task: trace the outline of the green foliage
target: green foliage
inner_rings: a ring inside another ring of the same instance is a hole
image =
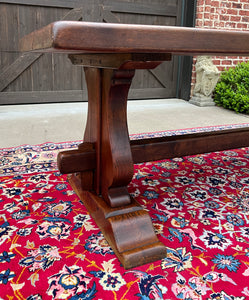
[[[231,68],[221,73],[220,79],[216,86],[214,96],[214,100],[217,105],[229,109],[242,113],[249,113],[249,62],[245,63],[238,64],[235,68]]]

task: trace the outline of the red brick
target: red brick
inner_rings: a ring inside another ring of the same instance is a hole
[[[233,60],[233,66],[235,66],[239,63],[243,61],[235,60]]]
[[[235,60],[239,57],[236,56],[229,56],[230,59]]]
[[[212,14],[210,17],[211,20],[219,20],[219,15],[217,14]]]
[[[248,28],[248,24],[242,23],[238,23],[237,26],[237,28],[246,29]]]
[[[227,13],[235,16],[236,15],[238,14],[238,10],[236,9],[227,9]]]
[[[197,2],[197,6],[205,5],[204,4],[204,0],[198,0]]]
[[[239,15],[243,16],[248,15],[249,15],[249,11],[243,10],[239,10]]]
[[[205,12],[204,14],[204,18],[208,20],[211,18],[211,13],[207,12],[209,13]]]
[[[242,17],[242,22],[249,22],[249,17]]]
[[[227,9],[223,8],[219,8],[216,10],[219,15],[222,15],[227,13]]]
[[[218,59],[214,59],[213,62],[215,65],[220,65],[221,61]]]
[[[217,28],[224,28],[225,24],[224,22],[216,21],[214,21],[214,27]]]
[[[240,22],[241,20],[241,16],[231,16],[230,19],[230,21],[235,22]]]
[[[217,67],[220,72],[222,72],[224,69],[224,67],[218,66]]]
[[[233,3],[232,6],[234,8],[242,8],[242,4],[238,3]]]
[[[204,22],[204,26],[208,27],[212,27],[213,23],[213,22],[209,20],[205,20]]]
[[[220,20],[224,21],[228,21],[229,20],[229,16],[227,15],[221,15],[220,18]]]
[[[204,12],[204,7],[202,6],[198,7],[197,7],[196,11],[199,12]]]
[[[203,27],[203,20],[196,20],[196,27]]]
[[[221,64],[224,65],[231,65],[232,64],[232,60],[222,60]]]
[[[213,7],[209,6],[205,6],[205,12],[211,12],[211,8]]]
[[[225,7],[230,8],[232,4],[231,5],[231,1],[227,2],[228,1],[222,1],[221,4],[222,7]]]
[[[197,19],[203,19],[204,14],[202,13],[197,13],[196,16]]]
[[[214,0],[212,1],[211,2],[211,6],[216,7],[220,7],[220,1]],[[207,1],[206,0],[206,2],[207,2]]]
[[[225,24],[226,28],[233,29],[237,28],[236,27],[236,23],[232,22],[226,22]]]

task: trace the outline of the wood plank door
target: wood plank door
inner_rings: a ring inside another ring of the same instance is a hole
[[[182,1],[172,0],[164,1],[166,0],[143,0],[137,1],[133,0],[119,1],[112,1],[101,1],[100,8],[101,6],[101,17],[103,22],[116,23],[124,23],[137,24],[173,26],[180,25],[181,21]],[[129,95],[129,99],[164,98],[176,97],[178,57],[173,57],[172,61],[165,62],[153,70],[137,70],[133,81]]]
[[[59,20],[75,20],[107,22],[161,25],[181,25],[184,8],[182,0],[108,0],[73,0],[69,1],[63,0],[25,0],[21,1],[15,0],[1,0],[0,5],[0,64],[1,68],[0,77],[0,105],[9,104],[34,103],[56,102],[87,101],[87,91],[82,67],[72,66],[68,58],[62,54],[41,54],[35,53],[23,54],[18,51],[18,42],[21,37],[52,22]],[[164,98],[175,97],[179,75],[179,59],[174,57],[172,61],[164,63],[154,70],[149,71],[137,70],[128,99]]]
[[[1,39],[0,48],[0,63],[1,67],[0,80],[0,104],[40,103],[49,102],[78,101],[82,101],[82,74],[83,72],[81,68],[73,68],[69,60],[66,56],[61,54],[55,55],[49,53],[45,54],[32,53],[24,54],[18,52],[18,45],[19,39],[25,35],[50,23],[59,20],[82,20],[82,7],[78,6],[75,1],[65,1],[25,0],[21,1],[9,0],[0,2],[0,35]]]

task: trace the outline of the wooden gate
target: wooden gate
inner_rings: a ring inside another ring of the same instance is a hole
[[[40,103],[53,102],[87,101],[87,91],[82,67],[72,66],[68,58],[62,54],[47,54],[31,53],[25,54],[18,52],[18,42],[21,37],[52,22],[59,20],[76,20],[121,23],[147,24],[176,26],[182,24],[184,13],[183,0],[100,0],[24,0],[20,1],[14,0],[6,0],[0,2],[0,63],[1,67],[0,80],[0,104]],[[165,62],[154,70],[146,71],[140,70],[136,73],[129,96],[130,99],[162,98],[175,97],[180,71],[179,58],[173,58],[172,62]]]

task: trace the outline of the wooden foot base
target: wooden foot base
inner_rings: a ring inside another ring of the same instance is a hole
[[[131,268],[146,264],[166,257],[166,248],[157,238],[150,218],[148,213],[133,199],[131,204],[122,207],[112,208],[100,197],[91,192],[82,190],[80,180],[76,175],[72,174],[68,178],[71,185],[90,213],[96,222],[103,234],[125,269]]]

